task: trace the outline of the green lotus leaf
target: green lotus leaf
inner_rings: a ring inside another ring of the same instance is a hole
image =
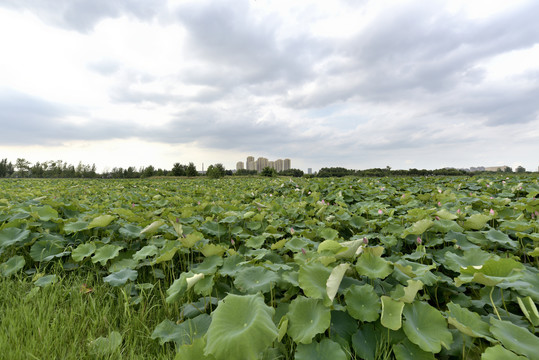
[[[422,289],[424,284],[419,280],[407,280],[408,286],[403,287],[399,284],[397,286],[391,293],[391,297],[396,300],[405,302],[406,303],[411,303],[413,302],[418,291]]]
[[[449,233],[450,231],[457,232],[463,232],[464,230],[458,223],[452,220],[448,220],[443,219],[436,221],[435,221],[433,226],[429,230],[432,231],[440,233]],[[432,245],[432,241],[428,241],[430,242],[426,245]]]
[[[363,249],[362,245],[364,245],[363,239],[356,239],[358,240],[353,240],[340,243],[340,244],[343,248],[343,251],[341,251],[336,254],[335,253],[336,258],[341,259],[350,259],[354,258],[358,255],[363,251]]]
[[[289,321],[287,316],[285,315],[286,316],[282,316],[279,322],[278,327],[278,336],[277,341],[279,341],[280,342],[286,334],[286,333],[288,329],[288,323]]]
[[[159,254],[159,256],[154,259],[154,263],[157,264],[170,261],[175,255],[180,248],[179,242],[177,245],[171,242],[164,247],[164,248],[160,249]]]
[[[520,308],[523,313],[533,326],[538,327],[539,325],[539,313],[537,308],[535,304],[530,296],[528,296],[523,299],[519,297],[517,299]]]
[[[124,269],[135,269],[139,262],[131,258],[124,258],[122,259],[117,259],[110,264],[107,270],[111,273],[117,272]]]
[[[326,293],[332,302],[336,295],[342,280],[346,272],[351,265],[347,263],[344,263],[337,266],[332,270],[330,275],[326,283]]]
[[[22,269],[26,263],[26,262],[23,256],[19,256],[17,255],[12,257],[5,262],[1,264],[0,265],[0,272],[3,276],[8,277]]]
[[[118,256],[120,251],[123,248],[120,246],[108,244],[101,247],[96,250],[94,255],[92,258],[92,263],[95,263],[100,262],[101,265],[104,266],[108,260],[112,259]]]
[[[539,303],[539,270],[530,267],[526,267],[524,271],[520,272],[521,276],[518,277],[518,279],[507,283],[503,282],[498,284],[497,286],[504,289],[509,287],[518,291],[521,295],[526,296],[530,296],[535,303]]]
[[[108,283],[112,286],[120,286],[125,284],[128,280],[135,281],[139,273],[135,270],[129,269],[128,267],[117,272],[115,272],[109,275],[104,278],[104,282]]]
[[[407,339],[403,339],[405,340],[397,344],[393,345],[392,350],[396,360],[435,360],[434,354],[430,352],[427,352],[423,350],[418,346],[414,344]]]
[[[317,251],[318,253],[322,253],[323,251],[327,251],[336,254],[340,252],[345,250],[346,249],[342,247],[340,243],[334,240],[326,240],[319,244]]]
[[[489,259],[481,266],[470,266],[466,268],[461,268],[461,276],[455,279],[456,286],[460,286],[464,283],[471,282],[473,281],[488,286],[494,286],[502,282],[509,281],[507,282],[513,281],[522,276],[522,271],[524,267],[521,263],[509,258],[502,258],[498,259]]]
[[[260,294],[244,296],[229,294],[220,302],[212,315],[212,321],[206,334],[206,345],[204,355],[212,355],[218,360],[239,359],[256,359],[259,353],[269,347],[278,336],[277,328],[272,319],[275,310],[264,303],[264,298]]]
[[[480,315],[465,308],[463,308],[459,305],[452,302],[447,305],[449,312],[447,319],[448,323],[452,325],[464,334],[473,337],[481,337],[490,340],[492,339],[489,329],[489,324],[481,320]]]
[[[35,242],[32,246],[30,250],[30,255],[34,261],[38,262],[49,261],[56,257],[60,257],[71,254],[69,252],[65,252],[64,249],[63,241],[55,240],[40,240]]]
[[[326,288],[328,279],[331,273],[331,270],[319,262],[313,262],[301,265],[299,270],[298,279],[299,285],[306,296],[315,299],[328,299],[327,291]]]
[[[374,255],[370,253],[364,252],[358,259],[356,263],[356,270],[359,275],[364,275],[372,279],[378,278],[383,279],[393,272],[393,268],[391,263],[380,257]]]
[[[345,352],[339,344],[329,339],[325,338],[319,342],[315,342],[308,344],[299,344],[296,349],[295,356],[294,358],[297,360],[325,360],[329,359],[336,360],[347,360],[348,358]]]
[[[279,276],[274,272],[258,266],[253,267],[247,267],[238,272],[234,284],[240,291],[252,294],[259,292],[266,293],[270,291],[279,279]]]
[[[212,221],[208,221],[201,226],[200,229],[202,232],[219,238],[223,236],[227,233],[227,225],[217,223],[217,222]]]
[[[499,225],[499,230],[504,231],[511,230],[513,231],[524,232],[530,229],[533,229],[533,225],[534,224],[523,221],[504,221]]]
[[[375,292],[373,286],[369,284],[363,285],[353,285],[346,290],[345,295],[346,308],[348,312],[353,318],[366,322],[376,321],[380,315],[381,304],[378,296]]]
[[[485,227],[486,223],[492,218],[490,216],[482,214],[473,214],[467,219],[466,219],[462,225],[465,229],[470,230],[480,230]]]
[[[161,226],[165,224],[165,221],[160,219],[153,222],[140,231],[140,234],[150,234],[148,235],[155,233]]]
[[[370,360],[375,360],[376,353],[378,340],[376,334],[375,328],[373,324],[363,324],[358,330],[351,338],[352,346],[356,354],[357,358],[361,359]]]
[[[307,344],[311,343],[314,336],[325,331],[330,326],[331,314],[330,309],[323,305],[322,301],[320,300],[299,296],[290,303],[289,310],[287,315],[289,320],[288,333],[296,343],[300,343]]]
[[[539,247],[535,247],[535,249],[534,250],[527,253],[528,256],[537,257],[539,257]]]
[[[506,349],[500,345],[497,345],[493,347],[488,347],[483,353],[480,360],[525,360],[528,358],[521,356],[517,355],[514,353]]]
[[[48,205],[44,205],[46,206],[36,207],[31,207],[32,211],[37,213],[38,216],[41,221],[48,221],[54,219],[58,219],[58,212],[50,206]]]
[[[218,256],[209,256],[211,257],[206,257],[203,262],[193,269],[193,272],[198,273],[202,273],[205,275],[211,275],[216,273],[218,268],[219,267],[223,265],[223,258]]]
[[[502,244],[510,246],[514,248],[518,247],[518,242],[511,239],[510,239],[508,235],[500,231],[493,229],[488,230],[490,231],[485,232],[485,237],[489,240],[494,243]]]
[[[223,266],[221,268],[219,272],[222,275],[228,276],[235,277],[238,272],[242,269],[242,265],[238,265],[243,262],[244,258],[238,255],[231,255],[233,256],[226,257],[223,262]]]
[[[264,244],[266,237],[262,235],[257,235],[259,236],[253,236],[249,237],[245,243],[246,246],[254,249],[258,249]]]
[[[202,275],[202,278],[199,278],[194,285],[194,292],[199,295],[204,296],[210,296],[214,286],[214,275],[205,276],[204,274],[197,274],[196,276]],[[190,284],[188,278],[188,290]]]
[[[216,358],[211,355],[207,355],[204,353],[204,349],[206,346],[206,342],[204,337],[200,337],[193,340],[192,344],[185,344],[181,346],[176,349],[176,355],[175,360],[215,360]]]
[[[216,256],[220,257],[221,256],[225,253],[226,249],[222,246],[214,244],[207,244],[203,246],[201,250],[202,254],[206,257]]]
[[[343,309],[343,311],[339,310],[331,310],[331,323],[329,333],[333,339],[334,338],[339,337],[343,339],[347,342],[350,342],[353,335],[357,332],[358,328],[358,321],[352,317]]]
[[[89,223],[85,221],[75,221],[77,222],[72,222],[64,225],[64,231],[66,234],[70,234],[85,230],[88,228]]]
[[[437,210],[436,215],[440,218],[446,220],[454,220],[458,218],[459,217],[450,212],[446,209],[442,209],[438,211]]]
[[[330,228],[322,228],[317,231],[317,235],[322,238],[326,240],[333,240],[337,238],[339,233],[338,232],[337,230]]]
[[[443,264],[443,266],[455,272],[460,272],[460,268],[465,268],[471,266],[479,266],[484,264],[488,260],[494,257],[495,255],[482,250],[480,248],[476,248],[465,251],[462,255],[458,255],[450,251],[445,253],[445,261]]]
[[[138,217],[136,216],[134,212],[128,209],[122,208],[116,208],[111,211],[124,219],[131,222],[137,221]]]
[[[397,301],[385,295],[380,298],[382,303],[381,324],[385,327],[395,331],[400,329],[402,325],[402,315],[404,306],[404,302],[400,301]]]
[[[187,235],[186,236],[185,238],[181,238],[179,239],[182,245],[187,248],[192,248],[196,243],[204,238],[203,234],[199,232],[195,231]]]
[[[177,324],[167,319],[157,325],[151,335],[151,339],[159,339],[159,343],[162,345],[167,342],[172,342],[176,343],[178,347],[185,344],[192,344],[194,340],[199,338],[205,335],[211,323],[211,317],[207,314],[203,313],[191,319],[188,319],[179,324]]]
[[[55,283],[58,281],[58,276],[56,275],[46,275],[41,277],[34,282],[34,285],[40,287],[45,287]]]
[[[100,337],[90,342],[89,346],[91,353],[101,356],[105,356],[113,354],[118,351],[120,347],[123,340],[121,334],[116,331],[112,331],[108,337]]]
[[[187,282],[187,278],[193,277],[195,274],[191,272],[183,272],[179,278],[175,279],[171,286],[167,289],[166,293],[167,293],[166,303],[172,303],[178,300],[181,296],[186,291],[188,286]]]
[[[0,230],[0,249],[23,241],[27,239],[30,234],[30,230],[23,230],[18,228],[10,227],[12,228],[7,228]]]
[[[524,328],[507,321],[491,318],[490,320],[491,324],[490,331],[496,339],[500,341],[503,346],[517,354],[525,356],[531,360],[535,360],[539,359],[539,338]]]
[[[111,215],[102,215],[95,218],[88,224],[87,229],[90,229],[98,227],[105,227],[109,225],[115,218],[115,216]]]
[[[409,340],[413,343],[417,345],[423,350],[428,352],[437,353],[441,351],[442,344],[447,350],[454,339],[447,326],[446,320],[438,310],[424,302],[415,301],[414,303],[405,305],[403,313],[405,320],[403,325],[403,329]]]
[[[403,238],[404,238],[408,235],[412,234],[417,235],[421,235],[431,227],[435,224],[434,223],[431,219],[423,219],[416,222],[410,227],[405,229],[401,236]]]
[[[146,245],[135,253],[132,258],[137,261],[138,261],[157,255],[158,251],[157,247],[154,245]]]
[[[85,258],[90,256],[95,252],[96,248],[95,244],[92,242],[88,242],[90,243],[84,243],[80,245],[75,249],[72,252],[72,258],[75,262],[79,262],[83,260]]]
[[[128,239],[135,239],[140,237],[141,232],[141,228],[135,225],[129,224],[125,225],[119,229],[119,233],[123,236]]]
[[[307,250],[310,244],[308,240],[307,239],[302,237],[295,236],[291,238],[293,239],[288,240],[284,245],[285,248],[293,252],[298,252],[302,250],[302,249]]]

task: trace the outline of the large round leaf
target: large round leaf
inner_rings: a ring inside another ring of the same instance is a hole
[[[196,339],[205,335],[211,322],[211,317],[204,313],[192,319],[188,319],[179,324],[176,323],[167,319],[160,323],[154,330],[151,336],[152,339],[159,339],[160,344],[162,345],[166,342],[173,341],[179,346],[186,344],[192,344],[194,339]]]
[[[128,267],[117,272],[115,272],[109,275],[102,280],[105,280],[103,281],[108,283],[112,286],[119,286],[123,285],[129,280],[133,281],[137,279],[138,273],[136,270],[129,269]]]
[[[207,342],[204,353],[213,355],[218,360],[239,359],[256,359],[259,353],[269,347],[278,335],[277,328],[272,319],[275,310],[265,304],[264,299],[260,294],[243,296],[230,294],[219,302],[217,309],[213,312],[212,321],[206,335]]]
[[[361,275],[365,275],[368,277],[373,279],[376,278],[384,279],[393,271],[392,267],[390,263],[384,259],[371,253],[367,252],[361,255],[357,261],[356,266],[356,271]]]
[[[4,263],[0,264],[0,272],[3,276],[8,277],[17,272],[23,268],[26,262],[23,256],[13,256],[8,260]]]
[[[435,360],[434,353],[424,351],[416,345],[410,342],[409,340],[405,339],[404,341],[393,346],[392,349],[395,356],[396,360]]]
[[[330,309],[323,305],[323,301],[299,296],[290,303],[288,315],[289,322],[288,333],[296,343],[300,343],[307,344],[311,343],[314,336],[325,331],[330,326],[331,316]]]
[[[510,258],[503,258],[499,259],[489,259],[481,266],[471,266],[461,269],[461,275],[455,279],[456,286],[460,286],[464,283],[471,282],[473,281],[488,286],[494,286],[500,283],[514,281],[522,276],[522,271],[525,267],[519,262]]]
[[[40,262],[45,261],[49,261],[54,258],[63,256],[69,254],[69,252],[64,252],[63,242],[55,240],[39,240],[33,244],[30,250],[30,254],[33,260]]]
[[[352,285],[345,293],[346,308],[349,314],[356,319],[366,322],[376,321],[379,317],[381,306],[380,300],[373,287],[369,284],[363,285]]]
[[[29,230],[23,230],[13,227],[0,230],[0,248],[6,247],[13,244],[23,241],[29,236],[30,232]]]
[[[500,345],[495,345],[497,346],[487,348],[481,356],[481,360],[526,360],[526,357],[516,355],[516,354],[504,348]]]
[[[459,305],[452,302],[447,305],[449,312],[448,317],[448,323],[456,327],[460,331],[465,334],[472,337],[482,337],[490,340],[491,338],[489,331],[489,324],[485,322],[481,319],[480,315],[465,308],[463,308]]]
[[[79,262],[83,260],[85,258],[92,255],[95,252],[96,248],[95,244],[92,242],[88,242],[90,243],[85,243],[80,245],[75,249],[73,250],[72,254],[71,254],[74,261]]]
[[[438,310],[424,302],[417,301],[412,304],[406,304],[403,312],[405,320],[403,325],[403,329],[409,340],[413,343],[417,345],[423,350],[428,352],[437,353],[441,351],[441,345],[448,349],[453,340],[452,334],[448,329],[446,320]]]
[[[520,355],[523,355],[532,360],[539,360],[539,338],[524,328],[507,321],[499,320],[492,318],[490,320],[492,325],[490,328],[490,332],[494,335],[497,340],[499,340],[504,347]]]
[[[92,258],[92,262],[95,263],[99,262],[104,266],[108,260],[112,259],[118,256],[120,251],[123,248],[120,246],[108,244],[107,244],[96,250],[94,255]]]
[[[482,214],[472,214],[462,225],[463,227],[468,230],[478,230],[482,229],[491,218],[490,216]]]
[[[382,308],[382,312],[380,321],[383,326],[392,330],[397,330],[401,328],[402,324],[402,315],[404,304],[404,302],[394,300],[387,296],[381,296]]]
[[[237,288],[243,292],[253,294],[258,292],[267,293],[274,287],[275,283],[279,280],[279,276],[274,272],[261,267],[256,267],[252,266],[242,269],[237,275],[234,284]]]
[[[102,215],[95,218],[88,224],[87,229],[90,229],[98,227],[105,227],[109,225],[115,218],[115,216],[111,215]]]
[[[314,342],[310,344],[299,344],[296,350],[295,357],[296,360],[329,360],[327,359],[336,360],[347,360],[347,355],[339,344],[329,339],[325,338],[318,342]]]
[[[312,262],[314,263],[304,264],[300,266],[298,280],[300,286],[306,296],[316,299],[329,299],[327,293],[327,281],[331,273],[331,269],[318,262]]]

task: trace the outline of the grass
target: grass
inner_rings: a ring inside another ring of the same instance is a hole
[[[161,346],[157,340],[151,339],[151,334],[156,325],[167,318],[172,318],[171,310],[159,305],[164,303],[158,290],[154,288],[141,296],[140,304],[134,305],[129,303],[129,297],[118,288],[114,288],[96,279],[95,275],[82,276],[64,273],[57,283],[43,288],[36,287],[29,278],[25,277],[8,279],[0,276],[0,352],[2,358],[12,360],[25,359],[173,359],[175,354],[174,346],[169,343]],[[122,335],[122,344],[115,350],[108,354],[102,355],[96,354],[91,342],[100,337],[107,337],[114,330]]]

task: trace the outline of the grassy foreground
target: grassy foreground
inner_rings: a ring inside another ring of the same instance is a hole
[[[8,279],[0,276],[0,354],[3,359],[120,359],[169,359],[174,357],[174,346],[161,346],[157,341],[150,338],[151,333],[157,324],[169,315],[166,307],[154,305],[162,301],[159,294],[150,293],[143,297],[138,305],[128,304],[122,289],[114,288],[100,282],[92,275],[83,276],[72,274],[62,276],[54,286],[37,287],[26,277]],[[121,344],[112,351],[107,350],[107,337],[114,331],[121,335]]]

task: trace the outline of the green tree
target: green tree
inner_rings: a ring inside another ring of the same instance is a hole
[[[155,172],[155,168],[151,165],[143,169],[141,176],[144,177],[149,177],[154,176]]]
[[[526,171],[526,169],[524,167],[520,166],[519,165],[516,169],[516,173],[525,173]]]
[[[20,177],[24,177],[28,176],[30,168],[30,162],[23,158],[17,158],[15,166]]]
[[[217,164],[208,166],[207,173],[206,173],[208,177],[216,179],[216,178],[220,178],[225,176],[225,169],[223,165],[219,163]]]
[[[173,166],[171,171],[173,176],[185,176],[186,174],[186,172],[187,166],[183,165],[179,163],[175,163]]]
[[[264,176],[269,177],[273,177],[277,175],[275,169],[268,167],[266,167],[262,170],[261,175]]]
[[[193,177],[198,175],[198,173],[196,169],[196,167],[193,162],[190,162],[188,166],[187,167],[186,171],[186,175],[190,177]]]

